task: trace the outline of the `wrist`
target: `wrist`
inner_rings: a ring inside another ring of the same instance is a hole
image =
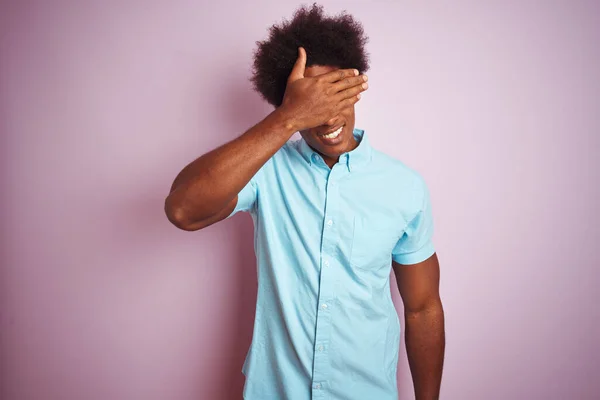
[[[278,128],[282,130],[291,136],[292,135],[299,130],[296,120],[293,118],[292,114],[287,111],[282,105],[273,111],[270,116]]]

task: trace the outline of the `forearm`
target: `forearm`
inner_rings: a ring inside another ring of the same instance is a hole
[[[165,210],[169,219],[177,225],[185,225],[206,219],[223,209],[241,190],[264,164],[282,147],[295,131],[292,122],[281,112],[275,110],[264,119],[235,139],[203,155],[185,167],[177,176],[172,185],[170,193],[165,201]]]
[[[417,312],[405,312],[405,335],[407,354],[414,385],[416,400],[431,400],[439,398],[445,346],[444,314],[441,302],[439,301]]]

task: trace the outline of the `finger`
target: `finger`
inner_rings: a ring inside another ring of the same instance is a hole
[[[360,100],[361,96],[362,95],[358,94],[354,96],[341,101],[339,104],[340,110],[342,110],[346,108],[351,107]]]
[[[367,81],[368,77],[364,75],[359,76],[347,77],[341,80],[340,80],[333,84],[334,93],[347,89],[354,86],[360,85]]]
[[[323,81],[332,83],[347,77],[351,77],[358,76],[359,72],[355,69],[338,69],[325,74],[320,77]]]
[[[364,82],[360,85],[354,86],[347,89],[341,91],[336,94],[337,100],[340,101],[350,98],[365,91],[368,87],[368,83]]]
[[[288,78],[288,82],[292,82],[304,78],[305,69],[306,63],[306,53],[304,47],[298,47],[298,56],[296,61]]]

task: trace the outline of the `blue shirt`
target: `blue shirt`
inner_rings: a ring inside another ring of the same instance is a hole
[[[317,399],[340,400],[397,400],[396,376],[400,335],[399,319],[391,298],[390,283],[391,261],[403,264],[419,263],[433,255],[432,234],[432,217],[427,187],[420,175],[399,161],[371,147],[363,130],[355,129],[353,133],[359,144],[354,150],[341,155],[339,161],[330,169],[321,157],[303,140],[289,141],[270,158],[238,195],[237,205],[228,218],[240,211],[249,211],[254,223],[254,245],[257,261],[258,287],[256,311],[252,342],[242,369],[245,376],[244,400],[300,400]]]

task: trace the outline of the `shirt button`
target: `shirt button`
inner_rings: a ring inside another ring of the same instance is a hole
[[[328,226],[332,226],[333,222],[332,220],[328,220],[327,223]]]
[[[319,353],[320,352],[323,351],[323,347],[321,344],[318,348]]]
[[[320,384],[316,384],[315,387],[315,389],[320,389],[321,387],[321,385]]]
[[[324,263],[325,266],[329,266],[329,261],[327,260],[325,260]]]
[[[327,309],[328,307],[328,305],[324,303],[321,305],[322,310],[323,309]]]

